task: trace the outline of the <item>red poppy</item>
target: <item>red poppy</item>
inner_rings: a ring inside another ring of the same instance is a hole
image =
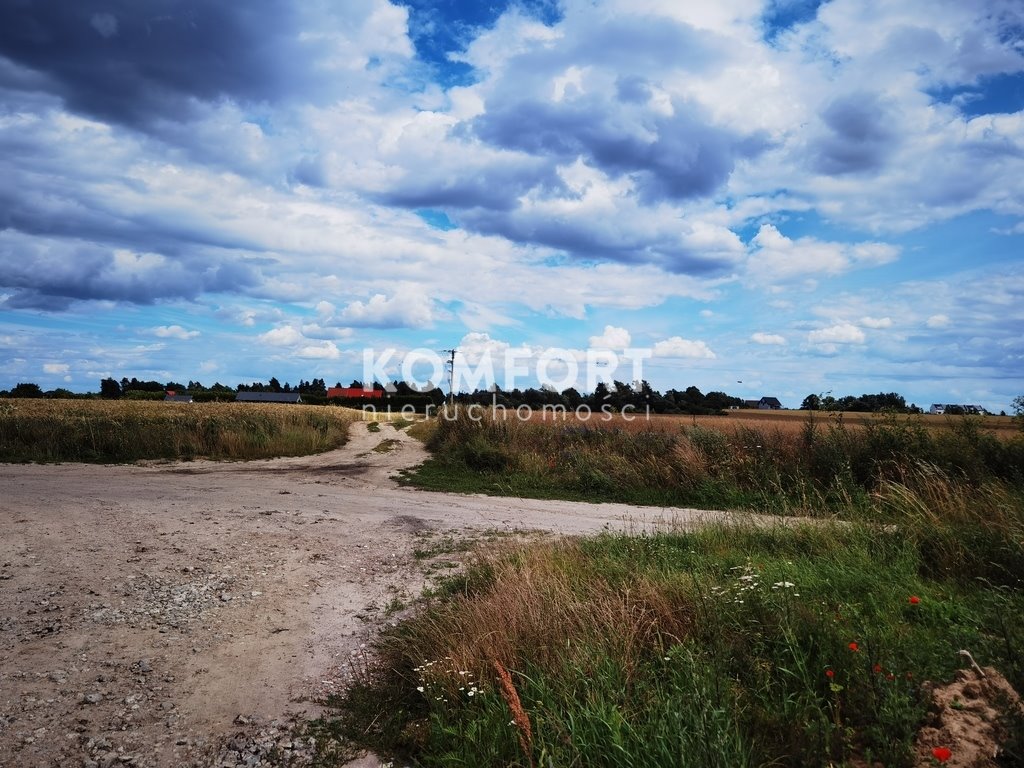
[[[835,674],[833,670],[831,669],[826,669],[825,674],[829,679],[833,678]]]
[[[941,763],[948,761],[952,755],[952,753],[950,749],[946,747],[937,747],[932,750],[933,756]]]
[[[853,652],[858,652],[859,650],[859,646],[857,642],[854,641],[849,643],[848,648]]]
[[[875,663],[872,668],[874,673],[879,675],[882,671],[882,665]]]
[[[909,599],[909,603],[912,605],[916,605],[920,603],[920,598],[917,596],[910,596]]]
[[[887,674],[886,675],[886,680],[891,681],[895,679],[895,675],[893,673],[889,673]]]

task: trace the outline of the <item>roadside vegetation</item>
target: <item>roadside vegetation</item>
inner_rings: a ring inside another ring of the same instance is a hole
[[[940,420],[901,415],[879,415],[853,420],[805,413],[799,420],[768,421],[711,417],[703,421],[669,418],[582,422],[576,419],[522,422],[513,417],[503,419],[437,418],[415,432],[433,452],[433,458],[405,477],[405,482],[429,489],[534,497],[747,510],[778,514],[866,516],[872,519],[886,518],[889,498],[905,489],[926,494],[937,493],[936,486],[957,497],[977,497],[982,504],[991,495],[1020,498],[1024,483],[1024,434],[1009,429],[997,437],[984,417],[954,417]]]
[[[337,448],[345,443],[349,425],[361,415],[347,409],[309,406],[243,403],[172,403],[139,401],[67,400],[20,400],[0,400],[0,462],[59,462],[63,461],[116,463],[143,460],[189,460],[197,458],[239,460],[311,454]]]
[[[489,546],[473,552],[466,568],[421,602],[419,611],[380,638],[377,664],[365,669],[317,729],[415,764],[431,766],[695,766],[916,765],[956,754],[957,744],[939,745],[937,753],[914,743],[928,716],[928,681],[947,683],[965,663],[961,648],[1000,671],[1018,691],[1024,688],[1024,440],[994,437],[971,419],[952,420],[936,431],[913,420],[880,418],[858,428],[814,418],[796,430],[721,429],[677,423],[673,429],[436,420],[411,430],[430,445],[435,457],[409,479],[431,487],[553,497],[725,506],[819,518],[775,522],[738,515],[738,522],[674,531]],[[1022,718],[1007,705],[1001,727],[1004,765],[1024,765]]]
[[[479,552],[468,569],[413,617],[386,634],[378,645],[379,664],[361,675],[345,697],[335,700],[338,716],[320,722],[320,728],[387,754],[429,766],[540,765],[632,766],[889,765],[913,765],[914,738],[928,711],[924,681],[948,681],[963,662],[957,651],[966,647],[984,664],[996,666],[1019,689],[1024,681],[1024,605],[1017,571],[988,565],[1008,558],[1001,548],[1021,549],[1020,517],[985,552],[936,551],[932,538],[910,525],[881,530],[863,523],[763,527],[718,525],[691,532],[634,536],[607,534],[587,539],[503,546]],[[1019,724],[1007,719],[1005,733],[1021,735]]]

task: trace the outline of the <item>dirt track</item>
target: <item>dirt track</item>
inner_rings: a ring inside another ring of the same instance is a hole
[[[269,727],[268,722],[316,712],[315,699],[339,684],[361,646],[388,617],[390,602],[417,594],[425,577],[412,552],[433,536],[496,530],[541,530],[564,533],[654,524],[668,516],[678,522],[719,516],[713,513],[432,493],[399,488],[390,476],[426,458],[420,443],[385,424],[378,434],[357,423],[345,448],[320,456],[241,463],[196,462],[145,466],[47,465],[0,465],[0,754],[0,766],[216,765],[226,737]],[[384,439],[398,441],[391,452],[372,451]]]

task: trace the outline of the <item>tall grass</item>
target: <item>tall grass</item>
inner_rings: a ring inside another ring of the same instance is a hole
[[[381,665],[341,700],[336,729],[380,750],[438,766],[498,765],[705,766],[867,764],[910,765],[914,735],[927,713],[921,681],[950,679],[962,647],[1003,670],[1018,687],[1024,680],[1021,592],[983,583],[970,568],[936,574],[921,540],[900,529],[883,532],[867,523],[767,527],[747,525],[715,526],[689,533],[644,536],[604,535],[589,539],[505,547],[483,552],[447,595],[387,635],[380,645]],[[497,670],[508,669],[523,713],[518,715]],[[523,738],[523,717],[529,722],[529,740]]]
[[[359,414],[345,409],[328,409],[312,406],[238,403],[177,403],[129,401],[0,400],[0,462],[36,461],[127,462],[146,459],[248,459],[316,453],[339,446],[345,442],[349,425]]]
[[[820,514],[841,511],[876,515],[888,508],[885,498],[903,480],[928,466],[958,488],[980,490],[994,484],[1008,490],[1024,488],[1024,436],[1002,439],[981,428],[976,419],[950,420],[944,428],[926,427],[922,421],[900,417],[870,419],[852,429],[841,420],[806,420],[799,430],[729,426],[680,425],[671,430],[631,425],[627,428],[599,427],[577,422],[523,423],[513,419],[437,419],[427,442],[435,457],[410,478],[411,482],[434,488],[592,500],[741,508],[778,513]]]
[[[1020,689],[1024,676],[1024,439],[999,440],[968,419],[926,430],[918,420],[882,418],[852,429],[840,420],[809,420],[799,429],[714,428],[700,424],[654,429],[440,419],[417,428],[435,454],[415,480],[435,487],[572,498],[724,505],[821,516],[820,520],[768,527],[746,523],[708,526],[693,532],[639,536],[613,535],[483,550],[465,573],[415,616],[384,636],[379,648],[381,663],[336,703],[340,714],[328,727],[376,749],[430,766],[535,765],[623,766],[914,765],[913,741],[927,714],[926,680],[950,681],[964,648],[1001,671]]]

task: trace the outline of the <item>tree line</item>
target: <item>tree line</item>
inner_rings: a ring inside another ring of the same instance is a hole
[[[615,381],[610,383],[598,382],[593,393],[585,394],[571,387],[561,391],[549,387],[503,390],[497,386],[468,393],[457,393],[453,398],[456,403],[516,408],[524,405],[535,409],[549,406],[574,410],[582,406],[597,410],[606,407],[618,412],[626,408],[660,414],[708,415],[721,413],[731,408],[757,407],[749,402],[720,391],[703,392],[695,386],[658,392],[647,381],[631,384]],[[119,380],[109,377],[101,380],[98,393],[75,393],[63,388],[45,391],[37,384],[29,382],[19,383],[10,390],[0,390],[0,398],[88,399],[98,397],[105,399],[162,399],[166,393],[187,394],[200,401],[233,400],[238,392],[298,393],[309,403],[326,403],[328,386],[324,378],[302,379],[295,385],[272,377],[266,382],[241,383],[233,387],[216,382],[208,386],[199,381],[189,380],[185,383],[174,381],[163,382],[124,377]],[[835,396],[831,394],[807,394],[800,406],[801,410],[818,411],[922,413],[922,409],[896,392]],[[446,401],[447,395],[433,383],[421,388],[403,381],[393,381],[385,385],[375,381],[371,388],[388,392],[386,403],[395,409],[411,403],[420,411],[427,403],[437,407]],[[1015,411],[1024,414],[1024,395],[1014,401]],[[337,401],[349,405],[360,404],[361,398],[347,398]],[[363,382],[354,379],[348,386],[361,389]]]

